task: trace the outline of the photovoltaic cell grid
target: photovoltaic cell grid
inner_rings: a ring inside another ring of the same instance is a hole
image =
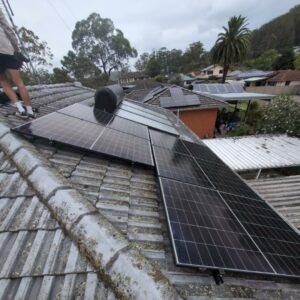
[[[144,139],[131,135],[127,134],[108,128],[106,128],[100,138],[93,146],[91,150],[102,153],[114,156],[123,158],[131,161],[138,162],[153,166],[154,165],[149,140]]]
[[[103,131],[104,127],[72,117],[55,112],[16,128],[14,130],[21,133],[48,139],[49,140],[59,142],[86,149],[89,149],[93,143],[100,135]],[[77,134],[79,133],[85,133],[83,134]]]
[[[241,229],[240,225],[234,216],[224,204],[222,199],[216,191],[211,190],[163,178],[159,178],[163,193],[163,197],[167,210],[169,225],[172,231],[174,247],[176,250],[176,260],[178,264],[221,269],[230,269],[234,270],[272,273],[272,270],[268,263],[247,234]]]
[[[181,88],[171,88],[169,89],[170,91],[171,97],[160,97],[160,102],[162,107],[167,108],[175,107],[186,106],[200,105],[200,101],[197,95],[184,95],[184,94]]]
[[[215,155],[209,148],[173,137],[167,138],[167,134],[150,130],[150,134],[154,155],[167,215],[177,264],[189,266],[217,268],[240,271],[264,273],[268,274],[300,277],[300,236],[263,200],[236,174],[219,159]]]
[[[121,118],[115,117],[110,114],[98,111],[99,116],[95,117],[93,112],[93,108],[81,105],[76,108],[74,106],[64,110],[63,112],[56,112],[45,116],[24,125],[18,127],[13,130],[21,133],[35,136],[53,141],[58,142],[107,155],[113,156],[148,165],[153,166],[153,161],[148,132],[147,127]],[[109,116],[110,122],[106,127],[102,124],[106,124],[107,116]],[[78,118],[78,108],[82,113],[81,118]],[[100,118],[106,122],[95,123]],[[111,130],[108,126],[116,128]]]
[[[197,91],[205,93],[215,94],[234,93],[241,93],[245,92],[242,85],[240,84],[194,84],[194,88],[196,92]]]

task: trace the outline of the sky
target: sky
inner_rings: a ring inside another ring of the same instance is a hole
[[[46,41],[54,55],[53,66],[60,66],[60,61],[67,52],[72,49],[71,42],[71,35],[77,21],[87,18],[93,12],[99,13],[104,18],[110,18],[116,27],[122,30],[126,38],[130,41],[131,45],[137,49],[139,54],[163,47],[180,49],[185,50],[189,44],[198,41],[203,42],[205,50],[210,50],[216,40],[218,33],[222,31],[222,26],[226,26],[229,18],[235,15],[241,15],[247,17],[250,29],[255,29],[274,18],[289,11],[295,5],[300,4],[300,0],[249,0],[245,1],[237,0],[185,0],[181,1],[169,0],[9,0],[14,13],[14,21],[18,27],[24,26],[34,31],[42,41]],[[132,66],[134,61],[130,61]]]

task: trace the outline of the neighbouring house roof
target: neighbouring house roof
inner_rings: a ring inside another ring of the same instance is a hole
[[[12,107],[1,105],[0,112],[0,299],[40,299],[44,297],[50,299],[117,299],[121,298],[154,299],[195,299],[216,298],[220,299],[237,298],[241,299],[258,298],[300,298],[300,285],[297,281],[258,275],[226,273],[225,283],[218,287],[208,272],[186,267],[177,267],[174,262],[162,197],[159,190],[157,175],[153,169],[105,156],[97,155],[58,144],[50,144],[38,139],[28,140],[13,133],[8,129],[27,122],[16,117]],[[34,106],[39,108],[38,116],[46,115],[64,107],[78,102],[93,103],[94,90],[67,84],[29,87]],[[163,110],[179,132],[195,142],[200,140],[175,117],[172,112]],[[152,110],[163,112],[161,108],[153,106]],[[149,109],[149,105],[134,103]]]
[[[243,81],[247,82],[253,82],[265,80],[269,77],[251,77],[253,78],[248,78]]]
[[[236,171],[254,170],[259,169],[288,167],[295,166],[300,166],[300,139],[295,137],[291,137],[284,135],[258,135],[256,136],[249,136],[229,138],[206,139],[202,141],[216,154],[231,168]]]
[[[179,75],[182,81],[190,81],[195,79],[182,73],[179,74]]]
[[[300,71],[294,70],[278,70],[275,75],[271,77],[266,81],[270,82],[278,82],[295,81],[300,81]]]
[[[216,94],[231,93],[240,93],[245,92],[244,89],[243,84],[238,83],[234,83],[228,84],[230,83],[221,84],[215,83],[217,84],[212,83],[208,84],[204,83],[193,83],[194,91],[202,93]]]
[[[201,109],[218,108],[224,106],[226,106],[226,103],[208,95],[201,95],[197,93],[187,89],[178,86],[172,85],[174,86],[169,86],[164,90],[160,93],[148,101],[146,102],[149,104],[157,106],[162,106],[162,99],[167,98],[171,98],[171,92],[170,90],[175,88],[180,90],[184,96],[193,96],[197,98],[200,104],[192,105],[185,104],[184,98],[183,101],[180,105],[170,107],[170,109],[179,109],[177,108],[184,109]]]
[[[245,92],[241,92],[243,93],[234,93],[214,94],[210,94],[210,96],[223,101],[241,101],[260,100],[270,100],[277,96],[276,95],[257,93]]]
[[[207,71],[212,70],[216,67],[221,67],[221,66],[213,64],[214,65],[211,65],[201,70],[202,71]]]
[[[253,70],[243,71],[238,70],[231,72],[226,76],[229,78],[236,78],[245,79],[255,77],[269,77],[275,72],[273,71]]]

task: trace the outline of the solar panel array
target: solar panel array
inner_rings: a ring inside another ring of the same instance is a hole
[[[300,277],[300,235],[287,223],[236,174],[215,155],[207,146],[186,141],[170,133],[171,124],[167,117],[159,112],[140,107],[130,102],[125,101],[114,115],[85,105],[75,104],[13,129],[18,132],[81,148],[90,151],[116,157],[154,167],[154,158],[166,211],[176,263],[182,266],[204,267],[211,269],[224,269],[234,271],[287,276]],[[180,95],[175,92],[173,96],[179,99]],[[156,128],[161,131],[150,129]]]
[[[194,90],[198,92],[213,94],[217,94],[234,93],[241,93],[245,92],[242,85],[237,83],[233,83],[235,84],[194,84]]]
[[[223,269],[244,272],[300,277],[300,235],[288,224],[237,175],[227,166],[206,146],[184,141],[179,138],[160,132],[150,130],[150,134],[154,157],[164,202],[176,261],[178,265],[185,266],[204,267],[214,269]]]
[[[186,95],[184,94],[182,89],[180,88],[174,87],[169,89],[170,91],[171,97],[160,97],[160,102],[161,106],[165,108],[178,107],[182,107],[200,105],[200,101],[198,96],[194,94],[195,95]]]
[[[121,118],[112,114],[98,110],[88,106],[79,104],[75,104],[40,118],[21,126],[13,129],[17,132],[42,138],[52,141],[58,142],[94,152],[125,159],[131,161],[153,166],[154,165],[147,126],[136,123],[126,119]]]

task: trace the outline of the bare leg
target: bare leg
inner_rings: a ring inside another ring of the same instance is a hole
[[[20,73],[19,70],[11,69],[7,69],[7,71],[15,85],[18,87],[21,97],[24,102],[25,106],[31,106],[31,101],[27,90],[25,86]]]
[[[6,95],[8,96],[12,103],[16,103],[18,100],[18,98],[16,94],[10,85],[8,80],[5,74],[4,73],[0,73],[0,83]]]

